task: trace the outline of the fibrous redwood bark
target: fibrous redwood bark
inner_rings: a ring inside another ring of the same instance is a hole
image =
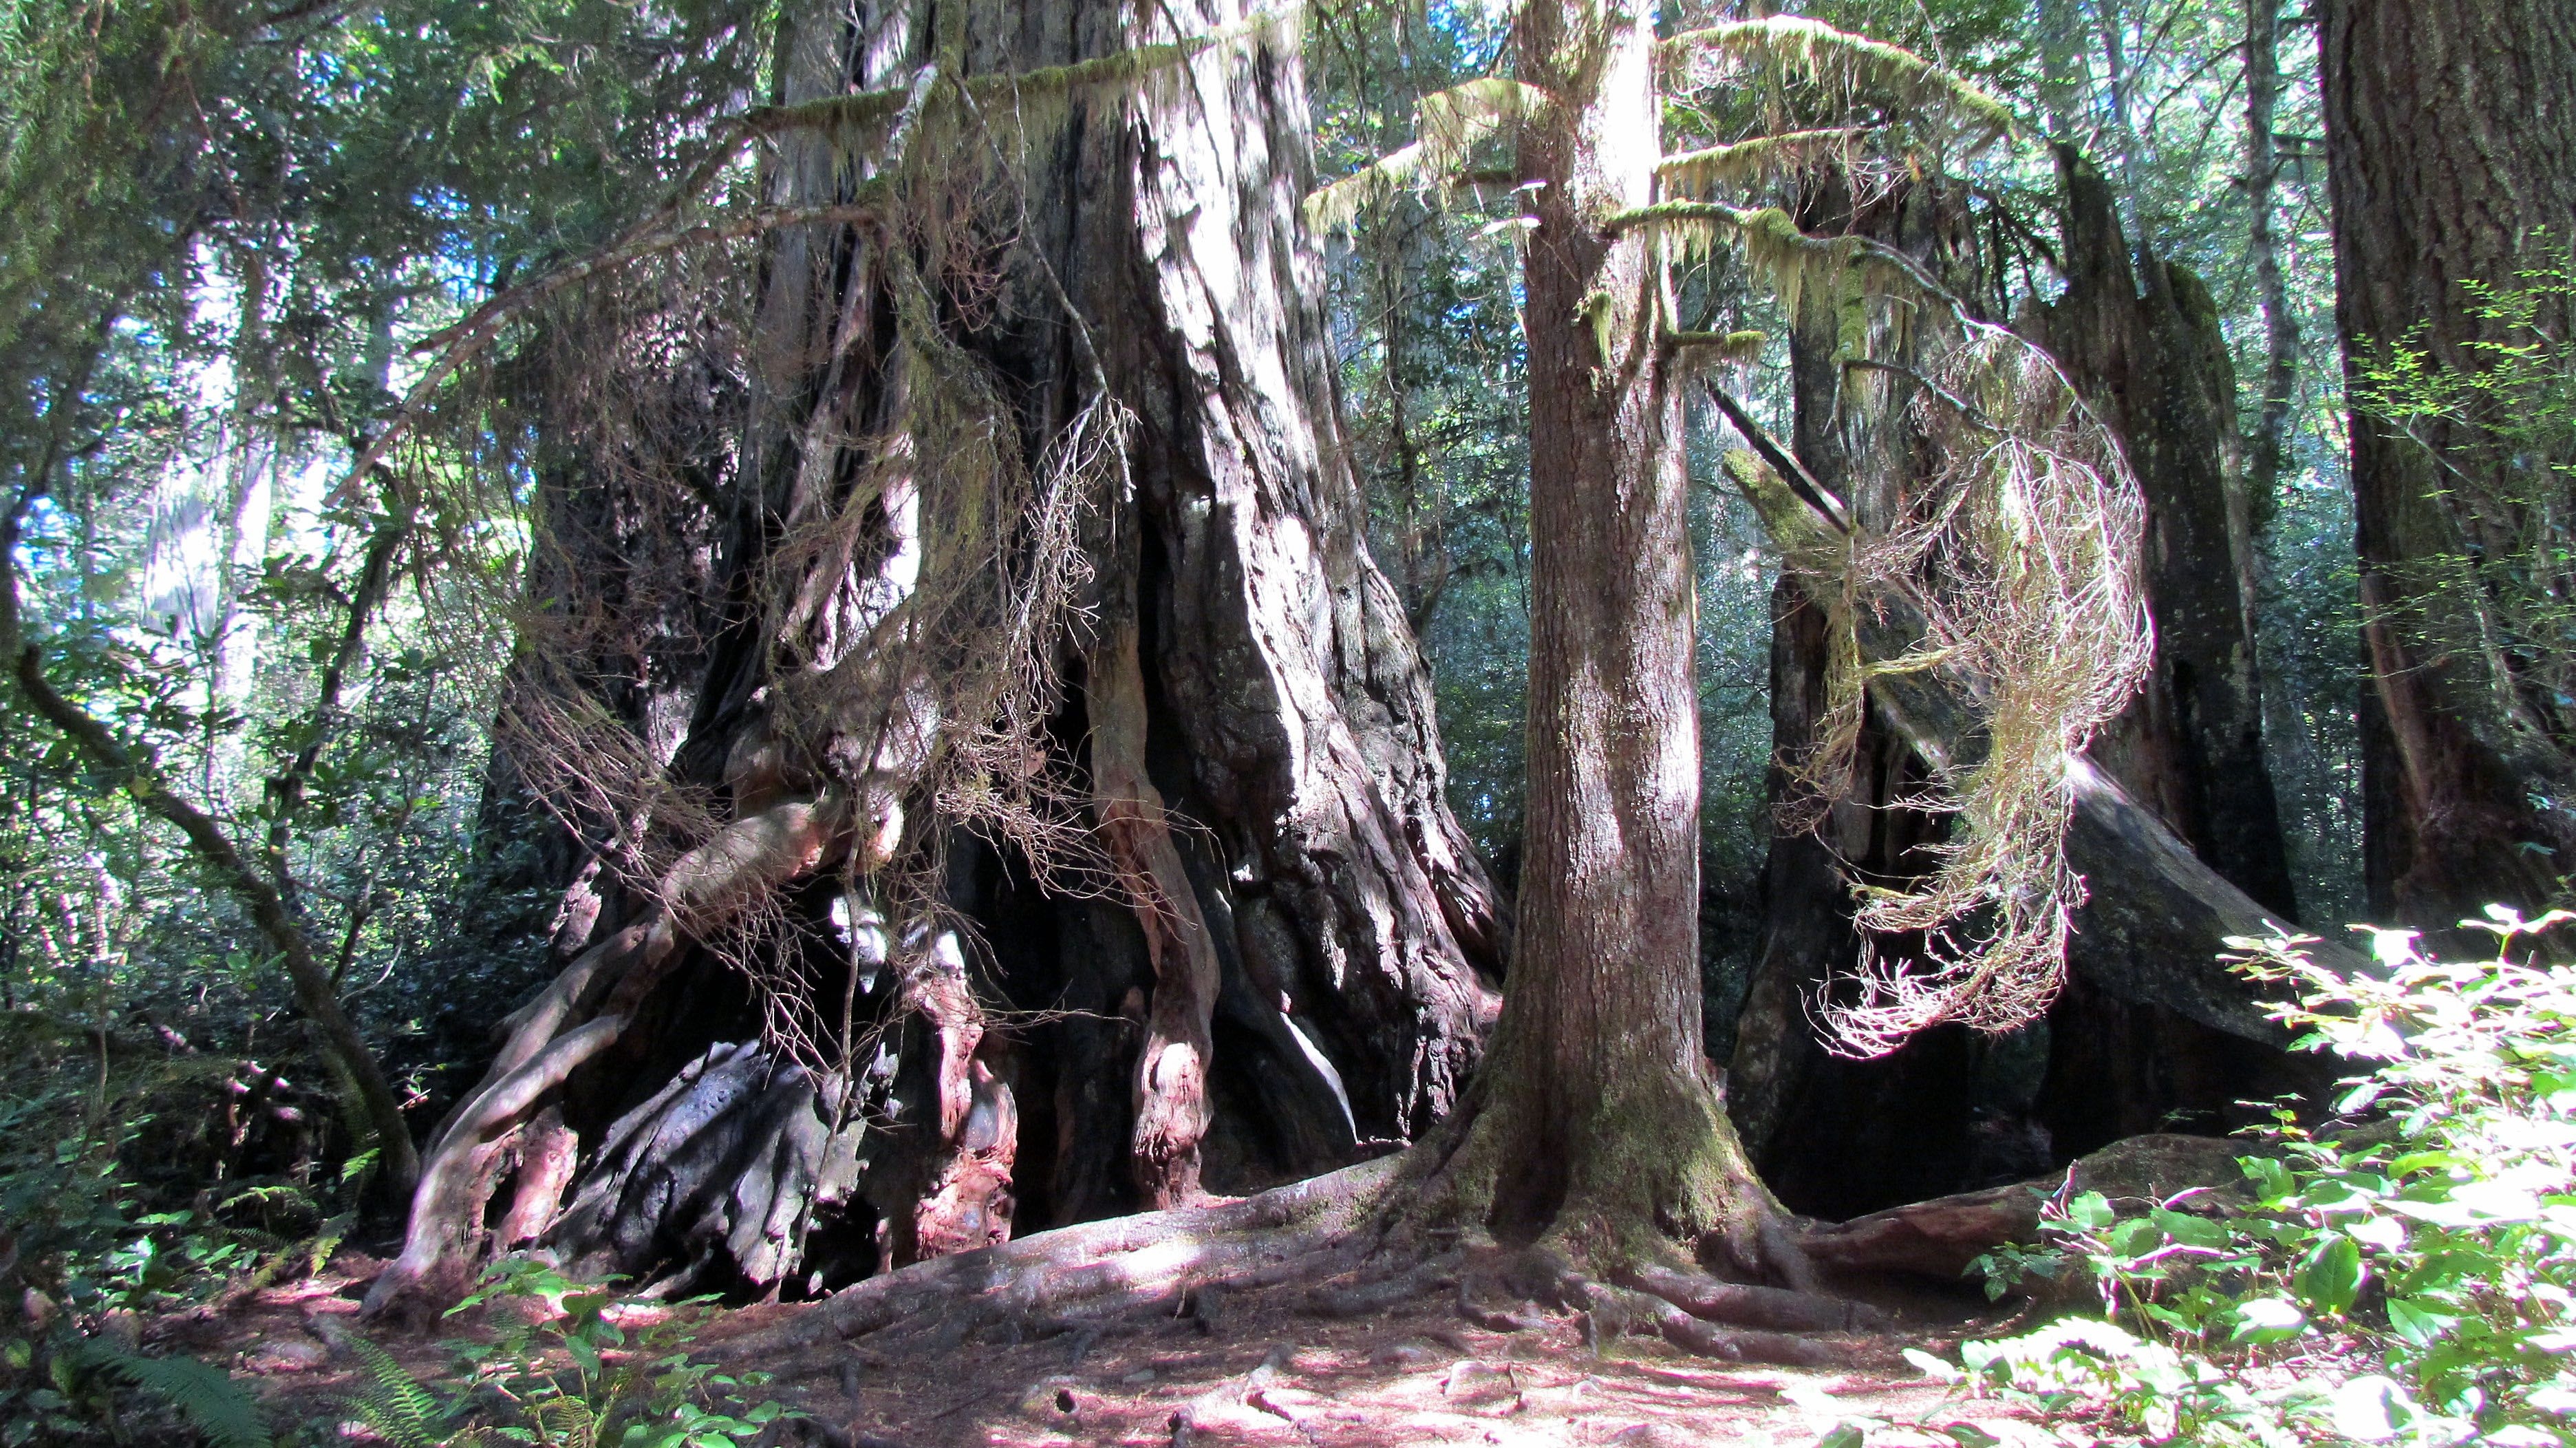
[[[739,461],[728,481],[718,633],[671,774],[723,822],[604,911],[592,945],[515,1025],[499,1065],[445,1131],[450,1187],[415,1204],[411,1251],[377,1296],[439,1295],[479,1251],[490,1152],[551,1106],[582,1139],[584,1169],[551,1243],[623,1272],[695,1271],[701,1285],[827,1282],[1044,1225],[1305,1174],[1419,1133],[1453,1104],[1492,1015],[1505,922],[1447,805],[1427,675],[1392,590],[1363,550],[1360,503],[1337,426],[1318,257],[1293,224],[1309,182],[1301,78],[1292,40],[1227,4],[816,8],[790,24],[780,104],[890,92],[878,145],[950,148],[884,160],[888,190],[825,129],[782,132],[766,173],[779,205],[860,197],[881,223],[782,229],[766,242]],[[1091,618],[1044,654],[1067,684],[1034,747],[982,767],[1073,781],[1071,807],[1022,836],[946,824],[991,774],[935,772],[983,721],[940,712],[941,668],[890,630],[921,627],[925,603],[1001,585],[961,573],[951,448],[972,443],[1031,478],[1087,458],[1099,477],[1077,525]],[[960,376],[1006,421],[950,433],[906,431]],[[963,218],[905,213],[920,171],[960,175]],[[785,991],[820,1058],[752,1040]],[[866,510],[845,545],[800,545],[833,509]],[[790,815],[796,841],[740,838]],[[1089,840],[1044,855],[1046,828]],[[851,718],[843,699],[896,700]]]
[[[2350,427],[2367,664],[2372,677],[2362,716],[2365,872],[2373,912],[2438,930],[2496,900],[2529,908],[2552,898],[2576,848],[2569,706],[2530,676],[2564,650],[2564,639],[2513,636],[2512,617],[2559,617],[2569,591],[2562,565],[2522,568],[2515,560],[2565,557],[2569,478],[2470,429],[2432,421],[2413,439],[2361,406]],[[2576,234],[2576,13],[2556,0],[2470,0],[2437,8],[2386,0],[2337,0],[2321,12],[2321,78],[2348,393],[2366,398],[2370,369],[2399,345],[2424,349],[2434,367],[2466,375],[2491,365],[2479,344],[2507,339],[2505,329],[2472,313],[2473,287],[2514,287],[2519,272]],[[2554,302],[2539,326],[2564,337],[2565,304]]]

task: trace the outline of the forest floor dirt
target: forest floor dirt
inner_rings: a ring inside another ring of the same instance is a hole
[[[1866,1369],[1796,1369],[1714,1362],[1635,1335],[1588,1347],[1579,1317],[1521,1304],[1500,1315],[1528,1325],[1506,1332],[1461,1316],[1455,1291],[1436,1291],[1362,1318],[1311,1316],[1313,1284],[1295,1283],[1218,1297],[1202,1316],[1138,1313],[1080,1332],[1010,1341],[1022,1332],[988,1327],[971,1338],[934,1318],[793,1351],[776,1347],[806,1303],[722,1309],[697,1326],[689,1350],[700,1360],[774,1375],[748,1398],[773,1398],[811,1417],[776,1441],[850,1448],[1022,1448],[1127,1445],[1137,1448],[1390,1448],[1394,1445],[1619,1445],[1624,1448],[1735,1444],[1806,1448],[1850,1424],[1871,1448],[1954,1448],[1962,1442],[2060,1448],[2071,1441],[2004,1405],[1961,1397],[1903,1364],[1906,1346],[1946,1353],[1963,1336],[1991,1334],[2005,1314],[1967,1296],[1887,1288],[1854,1290],[1896,1318],[1895,1332],[1848,1340]],[[367,1261],[344,1258],[323,1275],[148,1324],[145,1337],[247,1377],[280,1422],[332,1422],[365,1384],[355,1361],[330,1343],[355,1322]],[[424,1381],[454,1381],[446,1338],[477,1335],[469,1316],[455,1332],[418,1336],[369,1333]]]

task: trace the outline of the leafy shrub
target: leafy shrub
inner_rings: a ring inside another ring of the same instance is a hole
[[[2269,1130],[2271,1154],[2245,1157],[2242,1201],[2193,1192],[2128,1215],[2095,1193],[2051,1210],[2042,1242],[1988,1259],[1998,1285],[2024,1275],[2090,1274],[2105,1320],[2062,1319],[2021,1337],[1966,1346],[1966,1380],[2058,1412],[2097,1415],[2152,1440],[2283,1445],[2312,1439],[2440,1445],[2473,1441],[2519,1448],[2576,1443],[2576,1117],[2576,969],[2534,963],[2529,937],[2575,917],[2556,910],[2533,922],[2490,906],[2496,956],[2473,964],[2427,958],[2412,931],[2371,931],[2382,975],[2343,975],[2313,962],[2299,948],[2313,937],[2231,941],[2241,968],[2295,995],[2274,1014],[2302,1032],[2299,1045],[2375,1064],[2345,1085],[2336,1112],[2384,1114],[2368,1127],[2312,1135],[2284,1111]]]
[[[257,1134],[288,1089],[276,1074],[232,1057],[177,1050],[70,1023],[43,1011],[0,1012],[0,1054],[12,1067],[0,1084],[0,1305],[0,1448],[25,1442],[128,1441],[118,1390],[137,1390],[187,1416],[196,1434],[220,1443],[250,1442],[257,1419],[220,1371],[184,1358],[139,1356],[93,1334],[116,1315],[149,1313],[209,1297],[230,1283],[264,1283],[320,1264],[354,1216],[330,1214],[334,1186],[320,1172],[302,1131]],[[345,1176],[335,1190],[343,1202],[356,1194]]]

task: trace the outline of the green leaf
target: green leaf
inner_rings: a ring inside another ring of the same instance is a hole
[[[2365,1273],[2358,1244],[2340,1232],[2323,1234],[2297,1271],[2294,1284],[2299,1297],[2313,1310],[2338,1315],[2348,1311],[2356,1299]]]
[[[2391,1298],[2386,1305],[2391,1328],[2400,1338],[2417,1347],[2429,1347],[2458,1319],[2453,1315],[2442,1313],[2425,1304],[2405,1299]]]
[[[1936,1430],[1966,1448],[1996,1448],[2002,1440],[1973,1424],[1961,1422],[1942,1425]]]
[[[2265,1157],[2240,1159],[2240,1168],[2254,1184],[2259,1198],[2264,1205],[2273,1205],[2294,1195],[2297,1190],[2297,1184],[2288,1167],[2276,1159]]]
[[[2108,1236],[2108,1248],[2115,1256],[2131,1258],[2142,1256],[2163,1244],[2164,1232],[2154,1220],[2142,1217],[2121,1222]]]
[[[2221,1222],[2159,1207],[2152,1214],[2152,1219],[2160,1230],[2177,1242],[2190,1246],[2215,1250],[2224,1249],[2229,1243],[2229,1231]]]
[[[1835,1426],[1816,1441],[1814,1448],[1863,1448],[1866,1436],[1861,1428],[1849,1423],[1843,1423]]]
[[[2109,1227],[2117,1218],[2117,1213],[2105,1196],[2098,1192],[2087,1192],[2079,1195],[2069,1202],[2066,1209],[2066,1216],[2069,1223],[2083,1230],[2094,1231]]]
[[[2345,1438],[2366,1443],[2384,1442],[2398,1433],[2404,1391],[2387,1377],[2371,1374],[2354,1378],[2337,1387],[2330,1396],[2330,1418],[2336,1433]]]
[[[2237,1305],[2234,1310],[2238,1323],[2231,1335],[2233,1341],[2251,1344],[2276,1342],[2295,1336],[2307,1326],[2307,1317],[2295,1304],[2277,1297],[2254,1299]]]

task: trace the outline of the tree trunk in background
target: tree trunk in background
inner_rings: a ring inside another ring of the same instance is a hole
[[[2034,1067],[2014,1071],[1980,1038],[1957,1026],[1934,1027],[1884,1058],[1860,1062],[1828,1054],[1810,1019],[1806,1003],[1831,975],[1851,968],[1859,952],[1846,876],[1879,881],[1909,880],[1929,867],[1920,851],[1945,837],[1944,822],[1901,805],[1928,776],[1918,754],[1874,712],[1864,718],[1853,789],[1843,799],[1797,803],[1793,778],[1775,767],[1770,783],[1773,805],[1826,810],[1818,831],[1776,835],[1763,875],[1764,942],[1753,972],[1728,1079],[1729,1107],[1765,1180],[1797,1211],[1832,1218],[1947,1193],[1961,1181],[2018,1170],[2015,1142],[1985,1125],[1995,1108],[2017,1120],[2036,1084]],[[1921,444],[1908,412],[1914,385],[1892,373],[1845,369],[1842,309],[1830,288],[1806,290],[1792,323],[1793,448],[1799,460],[1866,527],[1885,527]],[[1913,254],[1960,296],[1979,296],[1982,260],[1962,197],[1929,184],[1909,187],[1854,212],[1844,187],[1829,181],[1809,194],[1799,219],[1811,235],[1855,231]],[[1771,691],[1775,759],[1799,760],[1813,748],[1825,711],[1827,625],[1798,580],[1784,577],[1775,596]],[[2006,1161],[1986,1170],[1980,1159],[2000,1152]]]
[[[2086,114],[2092,105],[2088,52],[2079,0],[2035,0],[2041,65],[2040,98],[2055,140],[2082,146],[2087,140]]]
[[[2252,542],[2241,482],[2228,451],[2236,434],[2235,380],[2210,294],[2191,271],[2146,255],[2143,294],[2107,183],[2069,147],[2059,149],[2059,170],[2069,205],[2063,245],[2068,291],[2023,325],[2055,355],[2120,436],[2149,506],[2144,565],[2157,649],[2156,673],[2139,699],[2094,748],[2092,756],[2223,876],[2287,920],[2295,917],[2293,893],[2272,782],[2263,755],[2261,685],[2247,581]]]
[[[2418,444],[2358,409],[2350,424],[2366,653],[2374,684],[2363,706],[2365,869],[2373,913],[2440,930],[2494,900],[2530,908],[2552,898],[2576,855],[2569,705],[2529,689],[2511,659],[2514,646],[2563,651],[2563,639],[2508,641],[2486,649],[2446,641],[2480,638],[2492,601],[2475,582],[2442,586],[2462,556],[2502,557],[2538,529],[2565,530],[2569,480],[2517,484],[2493,441],[2436,426]],[[2336,0],[2322,8],[2321,74],[2347,387],[2358,398],[2380,351],[2398,343],[2425,348],[2434,366],[2465,374],[2486,366],[2476,344],[2501,330],[2468,314],[2472,285],[2510,286],[2538,256],[2541,231],[2563,246],[2576,232],[2576,12],[2559,0],[2467,0],[2436,7],[2391,0]],[[2564,308],[2543,322],[2564,335]]]
[[[2258,306],[2265,326],[2265,369],[2260,388],[2261,409],[2247,449],[2245,490],[2258,532],[2275,506],[2278,484],[2291,463],[2288,447],[2297,378],[2299,327],[2286,287],[2274,215],[2279,163],[2274,115],[2282,86],[2279,64],[2280,0],[2247,0],[2244,62],[2247,94],[2245,171],[2243,179],[2249,213],[2248,252],[2254,271]]]
[[[2159,637],[2155,680],[2094,753],[2118,785],[2079,819],[2069,850],[2093,889],[2071,945],[2069,983],[2043,1025],[1999,1039],[1939,1026],[1877,1061],[1831,1057],[1814,1036],[1803,1003],[1858,952],[1843,870],[1865,880],[1906,880],[1928,867],[1920,851],[1942,839],[1942,822],[1902,807],[1928,774],[1913,742],[1878,709],[1863,723],[1862,772],[1850,797],[1832,801],[1820,835],[1777,838],[1764,873],[1766,940],[1740,1025],[1729,1104],[1767,1180],[1799,1211],[1838,1217],[2024,1175],[2180,1115],[2209,1128],[2233,1124],[2236,1101],[2304,1086],[2277,1033],[2213,961],[2223,934],[2259,931],[2262,910],[2286,920],[2290,883],[2260,733],[2260,697],[2239,562],[2246,541],[2224,450],[2233,425],[2233,383],[2205,294],[2187,272],[2159,267],[2158,288],[2140,297],[2106,186],[2088,170],[2069,174],[2068,293],[2033,324],[2122,438],[2149,502],[2148,585]],[[1920,443],[1907,411],[1913,385],[1884,371],[1844,368],[1842,323],[1831,297],[1804,300],[1791,341],[1798,457],[1846,501],[1863,527],[1883,526],[1915,471]],[[1829,193],[1809,229],[1850,227],[1914,254],[1960,296],[1979,296],[1980,253],[1964,205],[1919,186],[1847,219]],[[1793,760],[1811,746],[1823,708],[1826,631],[1796,580],[1784,580],[1775,611],[1772,700],[1775,752]],[[2224,881],[2215,881],[2133,812],[2134,797]]]
[[[2285,843],[2264,750],[2263,705],[2253,614],[2251,518],[2235,458],[2235,377],[2214,304],[2197,275],[2142,250],[2134,266],[2110,188],[2072,147],[2057,154],[2067,209],[2062,247],[2068,291],[2025,322],[2119,433],[2148,505],[2144,569],[2156,640],[2155,672],[2137,700],[2091,749],[2092,759],[2218,873],[2284,922],[2297,919]],[[2239,1124],[2237,1102],[2272,1094],[2276,1052],[2158,1006],[2125,1001],[2078,975],[2049,1013],[2049,1072],[2036,1114],[2060,1155],[2074,1156],[2181,1119],[2198,1127]]]
[[[828,227],[778,234],[769,245],[749,446],[731,484],[726,612],[673,777],[714,793],[730,824],[686,858],[759,878],[791,927],[754,936],[762,969],[845,1009],[856,1033],[903,1018],[848,1075],[782,1061],[759,1042],[760,1008],[736,968],[688,936],[653,960],[672,928],[635,895],[606,910],[584,963],[514,1022],[545,1039],[503,1058],[533,1090],[468,1098],[449,1153],[469,1188],[415,1208],[408,1280],[439,1287],[479,1250],[480,1201],[503,1187],[528,1123],[552,1105],[581,1142],[582,1171],[549,1239],[567,1253],[632,1274],[683,1265],[702,1285],[827,1286],[891,1262],[1210,1190],[1243,1191],[1335,1166],[1425,1130],[1455,1102],[1493,1014],[1506,922],[1447,804],[1427,674],[1393,590],[1364,552],[1364,516],[1337,420],[1319,260],[1294,223],[1309,176],[1303,82],[1292,40],[1260,29],[1123,88],[1076,89],[1015,170],[1026,229],[1001,255],[996,304],[940,318],[941,334],[996,378],[1032,467],[1100,386],[1133,414],[1123,490],[1084,526],[1100,624],[1077,642],[1054,738],[1091,794],[1095,837],[1129,888],[1092,899],[1049,892],[1017,851],[952,830],[942,902],[975,931],[908,938],[841,881],[883,858],[894,803],[842,794],[801,806],[764,714],[824,669],[792,601],[897,580],[905,513],[889,494],[879,555],[823,561],[800,588],[760,589],[766,547],[888,446],[878,430],[907,379],[900,360],[832,340],[871,316],[875,235]],[[968,73],[1027,73],[1174,38],[1216,32],[1242,19],[1235,5],[997,4],[964,9],[830,12],[807,18],[785,67],[788,100],[905,85],[934,54],[963,55]],[[780,199],[811,205],[849,184],[824,135],[782,138]],[[531,1077],[548,1053],[586,1060]]]

